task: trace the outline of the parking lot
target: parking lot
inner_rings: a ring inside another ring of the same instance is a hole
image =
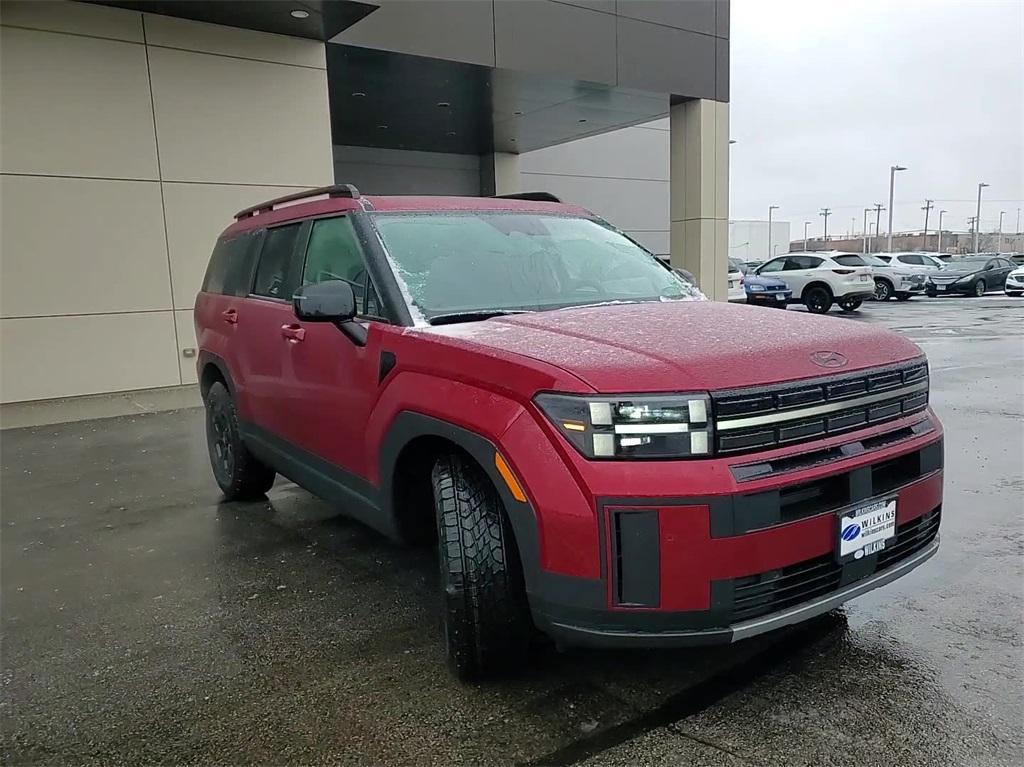
[[[861,765],[1017,765],[1023,763],[1024,514],[1024,299],[991,296],[867,304],[852,318],[896,329],[921,345],[931,360],[933,405],[946,427],[946,481],[941,550],[933,560],[907,577],[810,624],[728,647],[670,652],[542,651],[527,675],[479,686],[460,685],[445,670],[438,633],[435,563],[430,551],[401,549],[348,520],[290,483],[279,481],[264,504],[222,504],[210,474],[200,409],[8,431],[2,435],[3,764],[198,764]]]

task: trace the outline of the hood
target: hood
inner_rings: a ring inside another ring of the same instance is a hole
[[[930,275],[932,278],[956,277],[960,277],[969,275],[984,271],[984,268],[956,267],[947,267]]]
[[[854,321],[795,312],[781,312],[748,305],[705,301],[674,302],[595,306],[499,317],[479,322],[434,327],[421,331],[535,359],[561,367],[601,392],[638,392],[718,390],[790,381],[894,363],[921,356],[921,349],[897,334]],[[847,362],[839,368],[824,368],[812,362],[812,354],[837,351]]]

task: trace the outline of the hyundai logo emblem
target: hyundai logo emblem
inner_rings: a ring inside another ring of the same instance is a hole
[[[828,368],[837,368],[845,366],[848,360],[844,355],[834,351],[818,351],[811,354],[810,358],[813,363],[821,367]]]
[[[849,542],[854,540],[861,534],[861,526],[856,523],[852,523],[843,528],[841,535],[843,540]]]

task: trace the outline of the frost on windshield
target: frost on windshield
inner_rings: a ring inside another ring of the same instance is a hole
[[[432,317],[549,310],[614,303],[634,303],[652,301],[707,300],[687,276],[669,268],[622,233],[590,218],[487,211],[467,211],[447,213],[381,213],[373,219],[399,286],[418,324],[428,323]]]

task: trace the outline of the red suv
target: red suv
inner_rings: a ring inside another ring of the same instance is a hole
[[[279,473],[396,540],[438,540],[447,656],[460,677],[478,677],[522,661],[535,628],[562,644],[644,647],[733,642],[809,618],[907,573],[937,552],[942,496],[942,428],[928,404],[930,375],[921,349],[898,335],[846,320],[709,301],[631,239],[591,213],[539,192],[502,198],[366,197],[346,184],[268,202],[240,212],[217,241],[194,313],[200,348],[198,363],[213,473],[228,500],[260,497]]]

